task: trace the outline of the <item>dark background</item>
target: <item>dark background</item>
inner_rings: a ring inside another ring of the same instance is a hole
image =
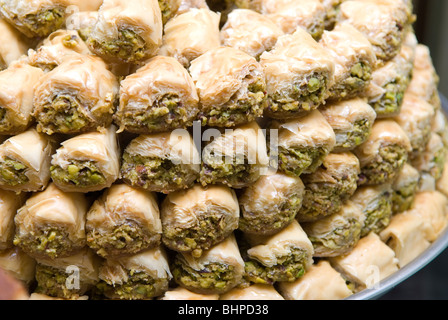
[[[414,0],[414,10],[417,15],[417,20],[414,26],[417,37],[420,42],[426,45],[430,48],[434,64],[440,76],[440,91],[446,96],[448,96],[448,13],[448,1],[444,0]]]
[[[419,42],[429,46],[434,63],[440,77],[440,90],[443,95],[448,96],[448,0],[415,0],[414,5],[417,16],[417,21],[415,25],[416,34]],[[395,288],[387,294],[383,296],[380,300],[448,300],[448,250],[446,250],[425,268]]]

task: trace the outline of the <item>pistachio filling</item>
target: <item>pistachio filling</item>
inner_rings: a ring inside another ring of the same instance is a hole
[[[26,252],[41,256],[48,256],[54,259],[59,257],[66,256],[74,251],[79,246],[80,248],[83,244],[81,243],[77,246],[71,241],[68,234],[65,230],[51,226],[46,226],[25,234],[17,233],[14,239],[14,245],[21,247]]]
[[[147,57],[147,45],[142,37],[132,30],[126,29],[120,29],[118,33],[118,38],[107,40],[101,42],[91,37],[87,40],[87,44],[92,47],[94,51],[98,52],[99,55],[103,56],[116,58],[126,63],[135,63]]]
[[[367,86],[372,77],[372,69],[367,63],[359,62],[350,68],[350,73],[348,77],[340,83],[335,85],[331,89],[330,98],[336,100],[342,100],[351,98],[355,97],[361,93]]]
[[[23,132],[24,131],[28,128],[28,124],[24,122],[26,120],[24,119],[19,118],[17,119],[13,119],[17,116],[7,108],[0,107],[0,134],[7,135],[12,135]]]
[[[177,259],[176,259],[172,266],[172,273],[175,280],[179,285],[183,286],[192,291],[197,292],[215,294],[220,294],[227,291],[236,285],[238,280],[235,277],[234,267],[227,264],[214,262],[206,264],[203,269],[199,270],[194,269]]]
[[[55,268],[38,264],[36,267],[36,277],[37,285],[36,292],[47,295],[53,297],[68,299],[77,299],[91,288],[84,283],[80,283],[80,288],[68,288],[67,285],[68,279],[70,275],[62,271]]]
[[[336,145],[335,149],[352,150],[364,143],[368,138],[370,136],[371,130],[373,123],[366,119],[362,119],[355,122],[353,126],[352,130],[348,131],[335,130],[336,140]]]
[[[92,125],[90,120],[83,114],[82,109],[83,107],[80,101],[74,96],[66,94],[60,94],[55,97],[51,103],[44,106],[42,111],[37,114],[38,125],[38,129],[48,134],[59,133],[67,134],[80,132]]]
[[[198,258],[202,256],[203,251],[210,249],[214,245],[219,243],[229,236],[232,231],[226,223],[224,216],[227,213],[218,213],[216,209],[201,215],[201,213],[197,211],[198,222],[193,226],[187,228],[171,225],[163,225],[163,242],[167,247],[179,252],[191,252],[194,257]]]
[[[166,0],[158,0],[159,6],[161,10],[162,16],[162,20],[163,24],[166,24],[167,21],[172,18],[174,14],[172,9],[170,5],[170,1]]]
[[[117,117],[119,122],[125,127],[127,131],[144,134],[151,133],[165,132],[173,129],[190,127],[194,121],[188,114],[189,110],[183,105],[179,96],[175,94],[166,94],[157,101],[152,106],[148,106],[145,110],[133,111],[126,110],[123,114]]]
[[[72,49],[77,47],[78,45],[78,37],[74,35],[66,35],[62,40],[62,44],[67,48]]]
[[[302,81],[294,84],[291,88],[290,94],[286,97],[279,94],[272,94],[268,99],[267,115],[275,119],[282,119],[289,118],[317,109],[320,105],[324,104],[328,94],[327,85],[328,80],[324,75],[316,73],[308,77]]]
[[[218,108],[214,105],[211,109],[205,110],[198,115],[198,119],[200,119],[203,126],[232,127],[250,122],[262,116],[264,112],[266,99],[266,86],[264,81],[259,77],[257,78],[248,78],[242,88],[230,98],[229,102]],[[248,88],[245,90],[245,85]]]
[[[183,164],[176,165],[169,159],[153,158],[130,154],[125,152],[123,156],[123,164],[121,170],[121,174],[123,179],[132,186],[136,186],[148,190],[166,193],[191,187],[198,178],[198,174],[191,166]]]
[[[357,189],[357,176],[348,176],[348,175],[336,181],[338,183],[314,183],[306,184],[305,194],[304,196],[302,208],[298,214],[298,220],[302,222],[313,221],[339,212],[344,204],[354,193]]]
[[[337,1],[332,4],[331,8],[327,8],[326,12],[327,11],[325,19],[325,30],[329,30],[329,31],[333,30],[335,25],[336,25],[338,14],[339,16],[340,9],[340,5],[342,1]]]
[[[392,194],[386,193],[379,198],[375,204],[367,208],[364,212],[366,219],[363,227],[361,233],[361,237],[365,237],[371,232],[379,233],[387,227],[390,223],[392,215]]]
[[[29,14],[25,16],[21,22],[29,32],[39,37],[45,37],[57,30],[61,28],[65,22],[65,8],[52,8],[52,9],[41,11],[35,14]],[[17,17],[18,21],[21,19]]]
[[[399,52],[400,49],[403,42],[403,26],[396,24],[396,28],[392,31],[384,36],[384,45],[374,45],[375,50],[378,58],[384,61],[388,61],[395,57]]]
[[[409,134],[410,139],[411,141],[412,149],[413,149],[411,153],[410,154],[410,159],[414,159],[424,152],[429,142],[431,137],[432,129],[431,123],[426,123],[428,124],[420,125],[420,132],[412,136]]]
[[[29,168],[22,163],[16,160],[9,158],[5,158],[5,160],[0,163],[0,182],[3,184],[14,187],[16,186],[23,185],[29,182],[29,179],[26,174]]]
[[[239,229],[245,233],[252,234],[256,234],[271,235],[276,233],[288,226],[295,218],[302,207],[302,195],[296,194],[288,195],[280,206],[276,206],[275,210],[267,212],[261,212],[260,214],[247,212],[243,206],[241,206],[241,211],[242,213],[239,222]]]
[[[439,180],[442,177],[445,165],[446,155],[447,157],[447,152],[443,147],[436,152],[432,162],[433,163],[433,167],[430,171],[431,176],[433,176],[435,180]]]
[[[305,251],[299,248],[293,247],[289,249],[289,254],[277,257],[277,264],[271,267],[267,267],[258,261],[245,257],[245,280],[252,283],[259,284],[267,284],[272,285],[276,282],[292,282],[302,277],[306,271],[306,265],[309,257]]]
[[[411,208],[412,205],[415,198],[416,193],[418,189],[418,180],[402,187],[398,190],[394,191],[392,198],[393,208],[393,213],[395,214],[400,213],[406,211]]]
[[[239,188],[241,186],[245,186],[256,181],[259,178],[260,172],[257,165],[253,165],[249,164],[247,159],[244,159],[244,163],[240,163],[235,159],[228,159],[224,157],[217,159],[213,152],[208,155],[206,154],[203,159],[202,168],[200,174],[200,182],[204,185],[221,183],[231,187]]]
[[[310,27],[308,29],[308,33],[317,41],[320,39],[323,34],[325,30],[325,21],[323,20],[314,24]]]
[[[80,187],[86,187],[101,186],[106,184],[106,180],[102,172],[100,171],[95,163],[91,161],[82,161],[72,160],[68,166],[68,167],[64,169],[59,166],[52,166],[50,170],[51,170],[51,177],[54,182],[59,185],[75,186]]]
[[[102,231],[95,229],[92,230],[88,229],[87,236],[87,243],[89,247],[96,251],[97,254],[103,257],[135,254],[149,248],[160,244],[161,235],[152,233],[148,230],[145,229],[136,222],[132,221],[125,221],[127,222],[116,226],[109,231]]]
[[[128,272],[127,277],[128,277],[127,281],[121,284],[112,284],[105,281],[101,281],[97,284],[96,289],[101,294],[110,299],[127,300],[146,300],[154,298],[161,295],[168,290],[168,279],[164,278],[157,279],[152,277],[146,273],[138,271],[132,270]]]
[[[373,108],[377,114],[378,118],[390,117],[399,114],[400,112],[404,97],[405,87],[403,84],[403,79],[399,78],[394,81],[387,84],[384,88],[386,92],[379,100],[374,102],[370,102],[370,104]]]
[[[362,167],[358,183],[360,185],[378,185],[391,182],[395,179],[408,159],[408,153],[405,147],[397,145],[387,145],[380,147],[378,154],[370,163]]]
[[[92,32],[92,28],[91,27],[88,27],[84,28],[78,29],[78,34],[83,41],[87,43],[88,39],[89,39]]]
[[[325,149],[320,147],[318,148],[294,148],[286,149],[282,147],[279,147],[278,162],[279,170],[289,175],[300,176],[304,173],[310,173],[315,171],[321,165],[324,158],[327,153]]]
[[[315,257],[330,257],[339,256],[344,254],[350,251],[358,242],[361,236],[361,232],[362,226],[360,222],[356,219],[350,219],[347,223],[335,229],[331,232],[320,237],[314,236],[308,236],[313,245],[315,252]]]

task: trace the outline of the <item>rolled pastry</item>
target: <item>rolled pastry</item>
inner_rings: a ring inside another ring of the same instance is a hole
[[[153,193],[133,188],[124,184],[116,184],[104,192],[102,196],[91,206],[86,216],[86,225],[87,245],[99,255],[106,258],[116,256],[131,255],[156,246],[161,244],[161,240],[162,228],[158,203],[156,195]]]
[[[406,94],[404,97],[403,103],[400,114],[394,120],[401,126],[408,136],[410,140],[412,148],[410,155],[410,159],[414,159],[424,152],[431,138],[432,126],[435,116],[435,108],[422,99],[415,97],[416,96]]]
[[[132,186],[155,192],[168,193],[192,187],[195,182],[199,177],[200,167],[199,153],[189,132],[183,129],[177,133],[164,133],[148,135],[142,135],[134,139],[125,149],[122,162],[121,173],[121,178],[128,184]]]
[[[47,136],[39,133],[33,128],[18,135],[12,137],[5,141],[0,147],[0,185],[2,189],[13,191],[18,193],[23,192],[35,192],[43,190],[50,181],[50,167],[51,157],[55,148],[54,142]]]
[[[351,24],[368,38],[374,48],[377,58],[380,60],[388,61],[397,55],[400,49],[404,39],[406,30],[405,26],[409,24],[409,13],[406,5],[400,1],[388,1],[365,0],[361,1],[345,1],[341,4],[338,19],[339,22],[346,21]]]
[[[395,252],[382,241],[378,235],[374,233],[370,233],[369,235],[361,239],[353,251],[346,255],[329,259],[331,264],[337,271],[341,273],[343,277],[349,281],[350,285],[354,287],[354,292],[359,292],[365,289],[370,289],[375,288],[382,281],[399,270],[398,264],[398,260],[395,255]]]
[[[392,216],[392,189],[390,185],[379,185],[381,186],[360,187],[355,194],[350,200],[358,206],[362,210],[364,217],[364,222],[361,233],[361,237],[367,236],[371,232],[379,233],[383,230],[390,224],[390,220]]]
[[[37,288],[34,292],[56,298],[71,300],[79,300],[92,290],[99,281],[99,274],[101,262],[100,258],[93,253],[90,249],[86,248],[81,251],[68,257],[55,259],[37,259],[36,274]]]
[[[36,265],[36,261],[24,252],[18,247],[13,247],[6,250],[0,251],[0,268],[15,279],[20,281],[26,286],[31,286],[35,279]]]
[[[336,138],[333,129],[319,110],[315,110],[308,115],[304,117],[281,122],[274,122],[271,126],[271,130],[278,130],[278,150],[270,148],[270,158],[278,156],[278,167],[280,171],[289,175],[298,176],[316,171],[321,165],[326,156],[333,151],[336,143]]]
[[[204,8],[209,9],[209,3],[205,0],[181,0],[179,5],[179,9],[177,9],[176,14],[177,15],[184,13],[191,9],[200,9]]]
[[[2,0],[0,3],[0,12],[2,17],[29,38],[38,37],[45,37],[64,26],[66,17],[71,8],[75,8],[80,11],[91,11],[98,10],[102,2],[101,0],[86,1],[82,0],[46,0],[16,1]]]
[[[221,127],[233,127],[249,123],[257,118],[262,116],[265,108],[266,94],[266,86],[265,79],[262,67],[253,57],[237,49],[229,47],[221,47],[216,49],[212,49],[193,61],[189,69],[198,91],[200,100],[200,111],[198,118],[204,126]]]
[[[335,60],[335,85],[330,88],[330,93],[329,100],[335,101],[339,101],[357,97],[365,91],[369,85],[372,78],[372,73],[376,67],[377,59],[372,45],[364,35],[351,25],[346,23],[342,23],[337,25],[332,31],[325,31],[319,43],[330,52]]]
[[[209,8],[208,3],[206,0],[181,0],[179,6],[178,10],[176,11],[176,15],[179,15],[188,11],[191,9],[194,9]]]
[[[321,105],[325,104],[330,88],[334,82],[335,64],[334,59],[328,51],[321,46],[303,29],[299,28],[293,34],[281,36],[278,40],[274,49],[261,55],[260,62],[264,69],[266,77],[268,100],[268,105],[265,115],[275,119],[286,119],[302,115],[316,109]]]
[[[219,295],[217,294],[209,294],[211,295],[201,294],[195,293],[191,291],[179,286],[179,287],[166,291],[164,295],[159,300],[163,300],[182,301],[180,300],[189,301],[187,300],[196,301],[194,300],[199,301],[203,300],[204,301],[219,300]]]
[[[163,27],[161,10],[158,1],[154,0],[103,0],[103,4],[99,10],[98,20],[89,35],[87,43],[92,51],[106,60],[113,62],[136,63],[155,55],[162,43],[162,39]]]
[[[208,250],[199,258],[195,258],[190,254],[177,254],[172,264],[172,270],[174,279],[179,285],[187,289],[196,293],[209,295],[212,294],[224,294],[239,285],[242,279],[244,272],[244,262],[242,258],[236,241],[233,234],[224,241]]]
[[[9,68],[0,73],[0,135],[17,135],[27,130],[31,125],[33,121],[32,113],[33,109],[34,88],[40,83],[43,73],[40,69],[30,66],[23,61],[12,63]]]
[[[441,102],[438,89],[440,79],[434,66],[429,47],[422,44],[416,46],[415,59],[412,79],[407,89],[407,93],[415,95],[423,99],[432,105],[437,109],[441,109]]]
[[[342,300],[352,295],[353,293],[348,287],[344,278],[332,267],[328,261],[324,260],[320,260],[318,263],[310,267],[307,273],[301,278],[291,283],[284,282],[279,284],[279,291],[286,300]]]
[[[415,30],[411,27],[408,26],[408,31],[407,29],[403,45],[406,46],[410,47],[413,51],[413,57],[411,58],[412,64],[412,68],[414,67],[415,61],[416,49],[419,44]],[[407,2],[411,2],[413,1],[404,0]]]
[[[444,168],[442,175],[442,176],[436,183],[436,190],[448,197],[448,158],[446,158]]]
[[[9,24],[5,20],[1,19],[0,22],[0,33],[2,36],[3,41],[0,44],[0,70],[8,68],[12,63],[18,60],[27,53],[28,47],[27,43],[22,37],[22,35]]]
[[[98,19],[99,15],[98,11],[89,11],[77,12],[75,11],[67,17],[66,22],[66,29],[73,30],[77,31],[79,35],[83,41],[87,41],[87,40],[95,25]]]
[[[110,187],[119,178],[120,168],[120,151],[115,126],[111,126],[103,131],[82,134],[63,142],[61,146],[53,156],[50,169],[52,181],[63,191],[68,192],[80,192],[85,193],[103,190]]]
[[[256,182],[245,189],[239,197],[239,203],[241,210],[241,215],[239,223],[239,229],[247,234],[269,235],[273,235],[279,232],[289,225],[294,220],[302,206],[305,187],[301,179],[298,177],[289,176],[281,173],[267,175],[262,177]]]
[[[179,14],[168,22],[164,28],[163,44],[160,51],[160,54],[173,57],[179,61],[184,67],[188,68],[193,60],[210,50],[215,49],[220,47],[220,33],[219,29],[220,19],[220,14],[214,12],[207,8],[191,8]]]
[[[432,125],[432,131],[436,133],[441,137],[443,141],[445,146],[448,148],[448,119],[444,112],[440,109],[436,110]]]
[[[172,277],[169,267],[167,255],[165,251],[162,247],[157,247],[152,249],[144,251],[133,256],[116,259],[109,259],[104,262],[101,267],[99,276],[101,281],[97,286],[97,290],[104,296],[109,299],[120,300],[148,300],[164,294],[168,289],[168,284]]]
[[[247,241],[248,250],[243,250],[243,256],[245,260],[245,278],[247,282],[258,284],[268,284],[272,285],[276,282],[292,282],[302,277],[313,263],[314,248],[311,242],[297,221],[293,221],[289,226],[274,236],[246,235],[244,241]]]
[[[393,213],[395,214],[403,212],[409,209],[412,205],[419,187],[420,175],[419,171],[413,167],[408,163],[406,163],[397,178],[394,182],[392,186],[393,192],[392,200],[393,208]]]
[[[448,222],[447,217],[447,212],[448,200],[443,194],[437,191],[426,191],[424,192],[419,192],[416,196],[413,204],[410,210],[407,211],[407,214],[416,215],[423,223],[423,228],[425,239],[430,242],[436,241],[445,230]]]
[[[417,52],[418,41],[415,33],[412,28],[408,27],[408,31],[407,29],[404,40],[401,48],[397,56],[392,59],[400,65],[400,71],[403,77],[403,81],[406,88],[407,89],[412,78]]]
[[[2,290],[0,293],[0,299],[3,301],[22,301],[29,300],[30,296],[28,291],[23,284],[12,276],[2,269],[0,269],[0,282],[2,286]]]
[[[14,245],[18,246],[24,251],[34,257],[41,258],[56,258],[69,256],[86,246],[85,221],[88,205],[86,197],[82,194],[76,193],[64,193],[53,184],[50,184],[45,191],[37,193],[32,196],[28,199],[23,207],[19,209],[15,217],[16,233],[14,240]]]
[[[336,144],[334,150],[336,152],[351,151],[365,142],[371,134],[372,128],[377,116],[373,108],[362,98],[354,98],[334,103],[330,103],[319,110],[333,129],[336,136]]]
[[[445,146],[441,137],[435,133],[431,133],[431,136],[428,144],[423,152],[419,154],[416,158],[412,160],[412,164],[423,176],[427,175],[430,180],[438,181],[442,176],[444,170],[445,162],[447,155],[447,150]]]
[[[361,166],[361,173],[359,179],[359,185],[377,185],[387,183],[391,183],[397,176],[399,172],[407,161],[412,148],[409,138],[405,132],[395,120],[383,120],[374,122],[371,135],[368,140],[354,150],[355,155],[359,158]]]
[[[359,174],[361,172],[358,158],[351,152],[343,153],[332,153],[325,157],[321,166],[313,174],[305,174],[301,177],[305,186],[305,191],[303,199],[303,205],[296,218],[301,222],[314,221],[338,213],[346,201],[354,194],[358,187],[357,183]]]
[[[231,300],[250,301],[248,300],[257,301],[268,300],[272,301],[279,300],[285,300],[280,294],[273,286],[269,285],[258,284],[254,284],[246,288],[235,288],[228,292],[220,296],[220,300]]]
[[[401,52],[394,58],[378,68],[373,72],[370,84],[363,94],[368,100],[369,104],[374,108],[378,118],[390,118],[400,114],[408,86],[411,79],[413,64],[410,57],[413,51],[408,47],[403,45]]]
[[[95,130],[100,127],[107,127],[111,124],[119,89],[119,85],[115,76],[101,59],[93,56],[77,55],[63,62],[57,67],[43,77],[40,84],[36,86],[34,100],[34,115],[38,123],[38,130],[50,135],[55,133],[72,134],[77,134]]]
[[[115,116],[115,120],[122,130],[139,134],[159,133],[192,126],[199,111],[198,105],[199,99],[194,82],[188,72],[175,58],[159,56],[148,61],[146,65],[127,77],[121,82],[120,99],[120,106]]]
[[[36,50],[30,49],[28,55],[27,62],[32,66],[40,68],[47,73],[52,70],[62,63],[65,59],[71,59],[72,56],[80,54],[83,55],[90,55],[91,53],[88,47],[75,30],[62,30],[62,29],[52,33],[49,37],[45,39],[42,43]]]
[[[192,188],[185,191],[181,191],[174,193],[168,195],[163,202],[161,208],[161,216],[163,231],[162,239],[165,246],[174,251],[185,253],[191,253],[192,257],[199,258],[206,251],[228,238],[238,227],[238,221],[240,214],[237,197],[234,191],[228,187],[217,185],[205,187],[197,184]]]
[[[23,193],[17,194],[13,192],[4,190],[0,190],[0,250],[5,250],[9,249],[13,247],[13,241],[15,233],[15,224],[14,219],[17,212],[24,204],[28,196],[27,194]]]
[[[204,185],[215,184],[223,184],[236,189],[242,189],[254,183],[263,175],[267,173],[267,168],[269,164],[269,159],[267,153],[266,139],[264,133],[256,122],[251,123],[229,130],[218,136],[210,143],[206,145],[202,153],[202,166],[200,178],[200,182]]]
[[[234,9],[229,15],[226,23],[221,30],[221,41],[223,45],[236,48],[258,59],[263,52],[272,50],[276,43],[279,37],[283,35],[283,31],[271,20],[266,16],[249,9]]]
[[[299,28],[306,30],[311,35],[316,39],[320,38],[325,28],[326,9],[323,5],[320,0],[305,1],[305,0],[264,0],[260,1],[250,1],[249,7],[258,11],[267,16],[279,26],[285,33],[290,34],[295,32]]]
[[[401,269],[411,262],[427,249],[430,245],[430,242],[426,240],[423,228],[424,223],[421,217],[404,212],[394,216],[391,221],[390,225],[384,230],[380,234],[381,239],[394,251],[398,261],[398,265]]]
[[[314,248],[314,257],[333,257],[346,254],[352,250],[357,244],[361,237],[361,233],[364,223],[365,216],[359,207],[351,201],[347,201],[338,212],[334,214],[317,221],[303,224],[303,228],[312,243]]]

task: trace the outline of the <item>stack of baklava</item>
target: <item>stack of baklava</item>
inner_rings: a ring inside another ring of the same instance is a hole
[[[0,267],[28,286],[31,299],[196,300],[296,300],[343,299],[377,284],[418,257],[442,234],[448,221],[448,157],[448,124],[438,95],[438,78],[427,46],[419,44],[412,27],[415,20],[411,0],[235,0],[217,1],[185,0],[31,0],[0,0],[0,89]]]

